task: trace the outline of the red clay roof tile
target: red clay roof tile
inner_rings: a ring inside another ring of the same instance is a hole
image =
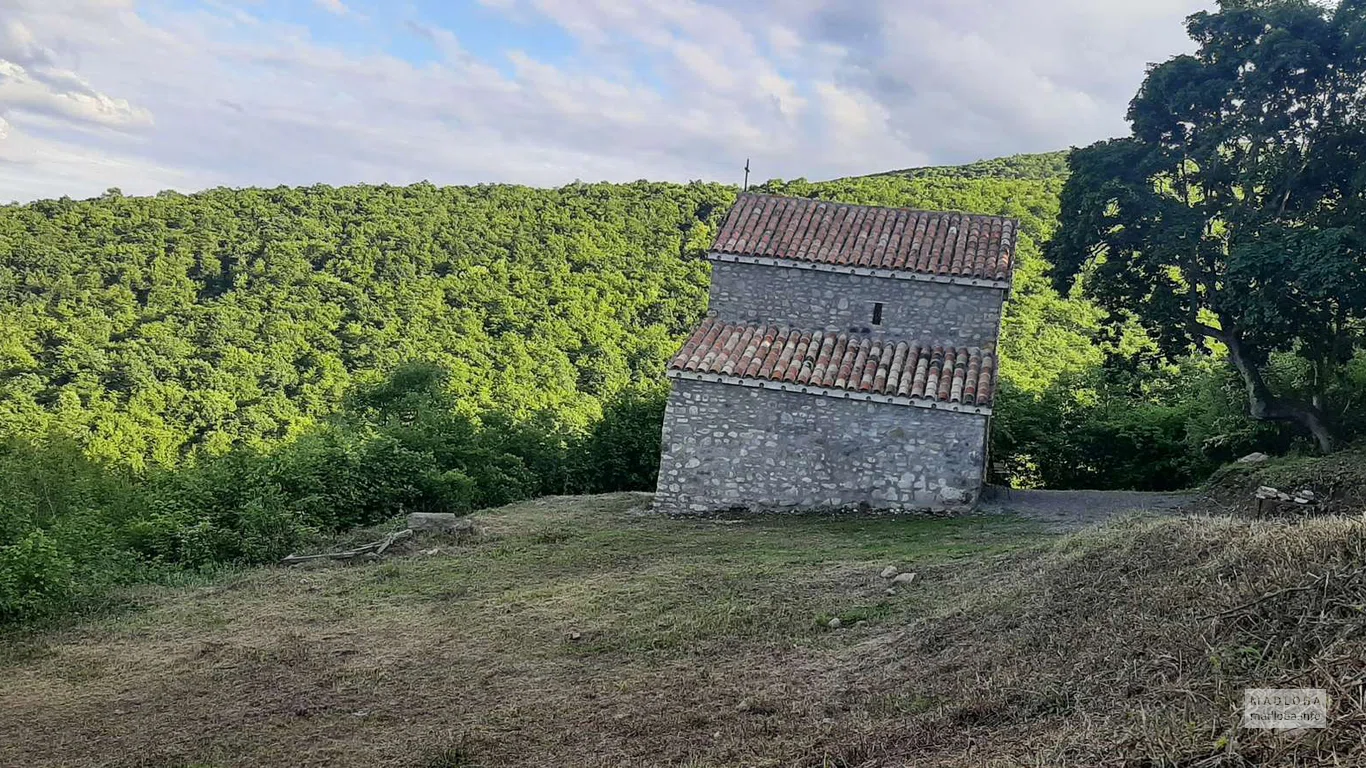
[[[1018,222],[1002,217],[852,205],[815,200],[746,193],[741,195],[723,224],[712,249],[715,253],[780,259],[839,266],[890,269],[938,276],[1009,281],[1013,267]]]
[[[811,332],[776,326],[751,326],[727,323],[711,316],[696,329],[670,365],[671,370],[714,374],[929,401],[983,407],[991,406],[995,357],[991,347],[943,346],[922,343],[875,339],[865,335],[824,331]]]

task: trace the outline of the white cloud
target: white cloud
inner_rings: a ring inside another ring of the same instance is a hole
[[[789,119],[796,119],[806,108],[808,103],[807,99],[801,96],[795,83],[773,72],[763,72],[758,75],[756,84],[761,91],[773,99],[777,105],[780,112]]]
[[[878,126],[874,124],[885,121],[886,110],[862,94],[849,91],[830,83],[821,82],[814,85],[824,107],[823,112],[837,135],[861,137],[871,132]]]
[[[92,196],[112,187],[126,186],[123,191],[146,193],[162,189],[201,189],[218,183],[213,176],[157,165],[154,161],[104,148],[85,148],[77,144],[47,140],[39,136],[12,132],[7,137],[4,120],[0,118],[0,202],[62,196]]]
[[[339,15],[347,15],[351,12],[347,5],[341,0],[315,0],[316,4],[328,12]]]
[[[390,32],[377,32],[366,55],[315,39],[305,27],[270,20],[266,2],[144,14],[131,0],[0,0],[0,200],[58,194],[93,195],[115,185],[130,193],[205,186],[417,181],[558,184],[575,179],[704,178],[738,182],[745,157],[752,157],[756,175],[818,178],[1026,151],[1045,151],[1122,132],[1124,110],[1148,63],[1187,47],[1179,20],[1203,4],[1196,0],[920,0],[916,1],[759,0],[744,5],[711,0],[482,0],[485,14],[504,14],[515,26],[537,21],[555,24],[579,47],[569,58],[509,49],[497,60],[476,59],[463,30],[434,25],[417,10],[370,15],[360,29],[392,21]],[[384,52],[385,35],[427,41],[439,58],[413,63]],[[357,15],[363,0],[315,0],[329,10]]]
[[[32,73],[14,63],[0,60],[0,112],[28,112],[109,127],[130,127],[151,124],[151,114],[146,110],[131,106],[127,100],[112,98],[89,87],[87,83],[73,72],[58,70]]]
[[[695,76],[707,87],[715,91],[728,92],[735,90],[738,84],[737,73],[716,57],[706,48],[696,43],[685,40],[675,40],[671,46],[675,56],[690,74]]]
[[[126,99],[114,98],[98,91],[75,72],[56,65],[54,52],[40,45],[32,31],[20,21],[10,18],[0,25],[0,116],[29,115],[39,118],[58,118],[81,124],[123,128],[150,124],[152,119],[149,111],[132,106]]]
[[[1185,16],[1213,4],[1205,0],[1048,0],[1002,3],[991,0],[879,0],[852,10],[845,6],[821,8],[804,18],[803,37],[839,46],[846,56],[841,71],[846,81],[858,84],[889,109],[898,138],[943,162],[1086,143],[1126,131],[1124,114],[1148,64],[1191,48],[1181,23]]]
[[[800,54],[803,46],[803,40],[789,27],[782,25],[773,25],[767,29],[767,41],[770,48],[780,59],[790,59]]]

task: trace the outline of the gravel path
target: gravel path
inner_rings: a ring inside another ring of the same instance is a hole
[[[1191,495],[1180,493],[1155,493],[1128,491],[1051,491],[990,488],[978,511],[983,514],[1009,514],[1044,522],[1060,529],[1073,529],[1100,522],[1134,511],[1140,511],[1158,514],[1176,514],[1193,499]]]

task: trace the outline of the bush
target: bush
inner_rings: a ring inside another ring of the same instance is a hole
[[[30,620],[52,612],[67,603],[74,593],[73,573],[74,564],[43,531],[34,529],[15,544],[0,547],[0,622]]]
[[[580,455],[585,463],[583,471],[583,485],[589,492],[604,492],[625,490],[654,491],[657,481],[664,414],[669,389],[666,385],[626,392],[608,404],[601,419],[585,440]]]
[[[1276,425],[1252,421],[1241,411],[1244,394],[1221,360],[1194,357],[1176,366],[1135,369],[1112,365],[1063,376],[1039,393],[1024,392],[1003,380],[997,394],[992,439],[992,460],[1005,463],[1020,486],[1055,488],[1126,489],[1161,491],[1192,487],[1207,478],[1218,466],[1253,451],[1284,452],[1292,443],[1286,430]]]
[[[0,443],[0,622],[25,621],[57,611],[81,597],[162,569],[274,562],[320,534],[372,525],[409,512],[468,512],[542,494],[651,488],[656,471],[665,389],[627,394],[609,403],[602,420],[585,434],[546,416],[517,420],[496,411],[473,414],[449,394],[444,370],[415,364],[348,396],[342,413],[293,440],[270,449],[240,448],[175,469],[152,469],[138,475],[90,460],[70,442]]]

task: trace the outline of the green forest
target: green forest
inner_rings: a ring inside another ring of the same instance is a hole
[[[639,182],[542,189],[508,185],[242,189],[42,201],[0,207],[0,622],[26,621],[98,602],[112,585],[181,571],[271,561],[320,536],[422,510],[466,511],[541,494],[653,489],[666,389],[665,365],[706,308],[709,267],[701,257],[738,192],[732,185]],[[1131,108],[1132,136],[1079,150],[820,182],[771,180],[760,191],[845,202],[1005,215],[1022,221],[1015,286],[1004,322],[991,450],[997,481],[1024,487],[1166,490],[1196,485],[1221,465],[1253,451],[1331,450],[1355,438],[1366,416],[1366,373],[1355,354],[1366,308],[1366,270],[1362,266],[1366,139],[1360,127],[1366,10],[1357,1],[1330,8],[1283,2],[1229,6],[1189,22],[1200,51],[1153,69]],[[1258,109],[1279,104],[1279,123]]]
[[[44,201],[0,209],[0,596],[0,614],[26,618],[152,570],[269,561],[316,536],[422,509],[469,510],[539,494],[652,488],[665,400],[665,364],[706,309],[708,265],[701,257],[738,190],[724,185],[637,183],[538,189],[511,186],[218,189],[196,194]],[[1004,214],[1022,220],[1021,265],[1004,330],[1002,384],[993,448],[1023,486],[1169,488],[1195,482],[1220,461],[1278,438],[1244,420],[1220,364],[1195,358],[1177,367],[1138,364],[1145,343],[1137,330],[1113,346],[1101,334],[1101,313],[1086,301],[1057,294],[1040,251],[1056,224],[1063,177],[1047,155],[946,169],[817,183],[770,181],[765,191],[853,202]],[[1123,346],[1125,365],[1107,364]]]
[[[45,201],[0,209],[0,289],[4,346],[0,348],[0,434],[15,444],[68,442],[94,461],[139,472],[179,469],[236,450],[267,452],[323,425],[357,387],[375,386],[402,365],[427,364],[441,369],[446,392],[467,417],[495,412],[563,436],[587,433],[619,399],[662,400],[664,365],[705,310],[709,268],[701,257],[738,190],[717,184],[676,184],[573,185],[553,190],[506,186],[439,188],[432,186],[227,190],[130,199],[112,191],[98,199]],[[1018,483],[1054,487],[1094,485],[1141,487],[1178,485],[1266,436],[1240,433],[1251,426],[1214,420],[1197,436],[1175,435],[1160,418],[1137,429],[1114,425],[1136,451],[1159,451],[1167,466],[1152,467],[1150,452],[1120,479],[1111,481],[1122,457],[1096,459],[1095,446],[1052,445],[1028,420],[1046,398],[1053,411],[1082,408],[1093,422],[1120,396],[1125,414],[1137,397],[1159,409],[1200,407],[1220,411],[1219,391],[1199,405],[1156,390],[1176,369],[1104,365],[1121,347],[1129,363],[1142,360],[1141,331],[1111,345],[1101,334],[1101,313],[1086,301],[1057,294],[1040,251],[1055,226],[1064,176],[1049,155],[1012,158],[969,166],[817,183],[770,181],[763,191],[851,202],[1010,215],[1023,222],[1019,271],[1002,339],[1004,402],[997,426],[996,457],[1012,462]],[[1229,450],[1205,455],[1203,442],[1219,436]]]

